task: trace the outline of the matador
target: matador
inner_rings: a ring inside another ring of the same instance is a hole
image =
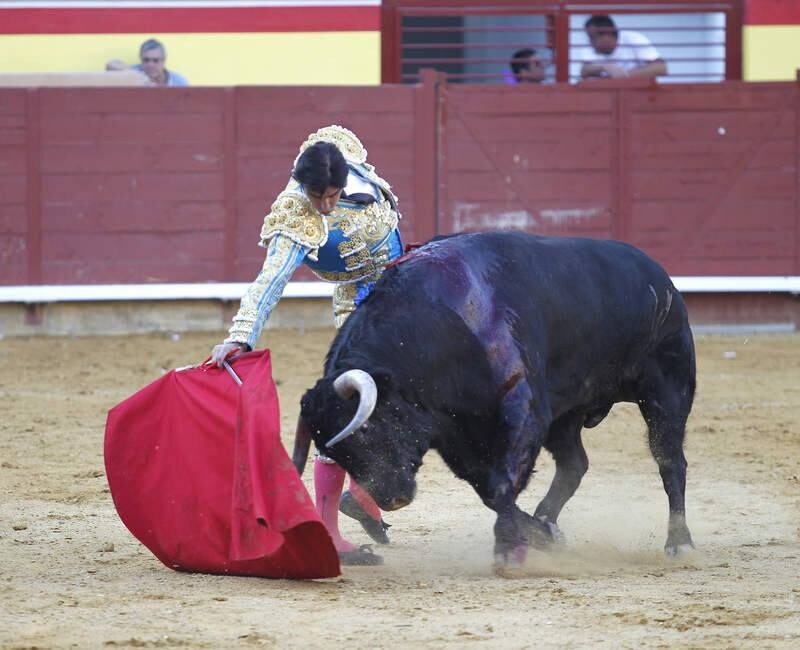
[[[366,296],[389,262],[399,257],[403,250],[398,224],[400,217],[395,196],[390,186],[367,161],[367,151],[353,132],[333,124],[312,133],[300,147],[289,183],[278,196],[264,220],[259,243],[268,250],[263,268],[245,293],[224,343],[213,348],[212,360],[218,363],[234,348],[252,349],[295,269],[304,263],[322,280],[335,283],[333,294],[333,314],[336,327],[340,327]],[[313,463],[316,507],[332,538],[343,564],[381,564],[383,559],[367,546],[356,546],[343,538],[338,529],[338,509],[357,519],[377,543],[388,543],[387,528],[377,504],[351,477],[349,490],[342,494],[345,472],[339,465],[319,454]]]

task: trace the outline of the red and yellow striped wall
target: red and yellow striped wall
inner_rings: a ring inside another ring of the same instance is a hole
[[[0,72],[91,72],[103,70],[105,62],[114,58],[136,64],[139,45],[150,36],[162,40],[168,48],[168,66],[187,76],[193,85],[275,84],[280,85],[371,85],[380,83],[380,0],[0,0]],[[794,79],[800,64],[800,0],[746,0],[743,61],[744,79],[753,81]]]
[[[380,83],[380,0],[228,0],[149,1],[129,0],[103,1],[0,1],[0,72],[102,72],[106,61],[117,58],[131,64],[138,63],[138,47],[145,40],[154,36],[164,43],[168,51],[167,66],[186,76],[193,85],[277,84],[282,85],[370,85]]]
[[[744,49],[743,73],[746,81],[792,80],[796,78],[796,70],[800,68],[800,0],[747,0],[743,39]]]

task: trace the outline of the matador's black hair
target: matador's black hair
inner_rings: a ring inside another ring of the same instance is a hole
[[[329,142],[318,142],[307,148],[299,158],[292,173],[292,177],[308,189],[317,194],[323,194],[329,187],[344,188],[347,182],[348,168],[345,158],[337,147]]]

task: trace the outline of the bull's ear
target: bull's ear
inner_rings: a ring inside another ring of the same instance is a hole
[[[301,414],[307,418],[313,413],[324,411],[327,394],[333,395],[332,380],[327,380],[324,377],[316,382],[315,386],[307,390],[301,398],[300,403]]]

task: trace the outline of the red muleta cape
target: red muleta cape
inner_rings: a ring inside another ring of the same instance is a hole
[[[269,352],[265,350],[244,354],[231,364],[243,383],[239,387],[228,373],[210,365],[170,372],[114,407],[107,417],[104,452],[107,477],[116,510],[131,533],[168,567],[184,571],[282,578],[321,578],[337,576],[340,572],[337,552],[281,442],[278,397],[272,377]]]

